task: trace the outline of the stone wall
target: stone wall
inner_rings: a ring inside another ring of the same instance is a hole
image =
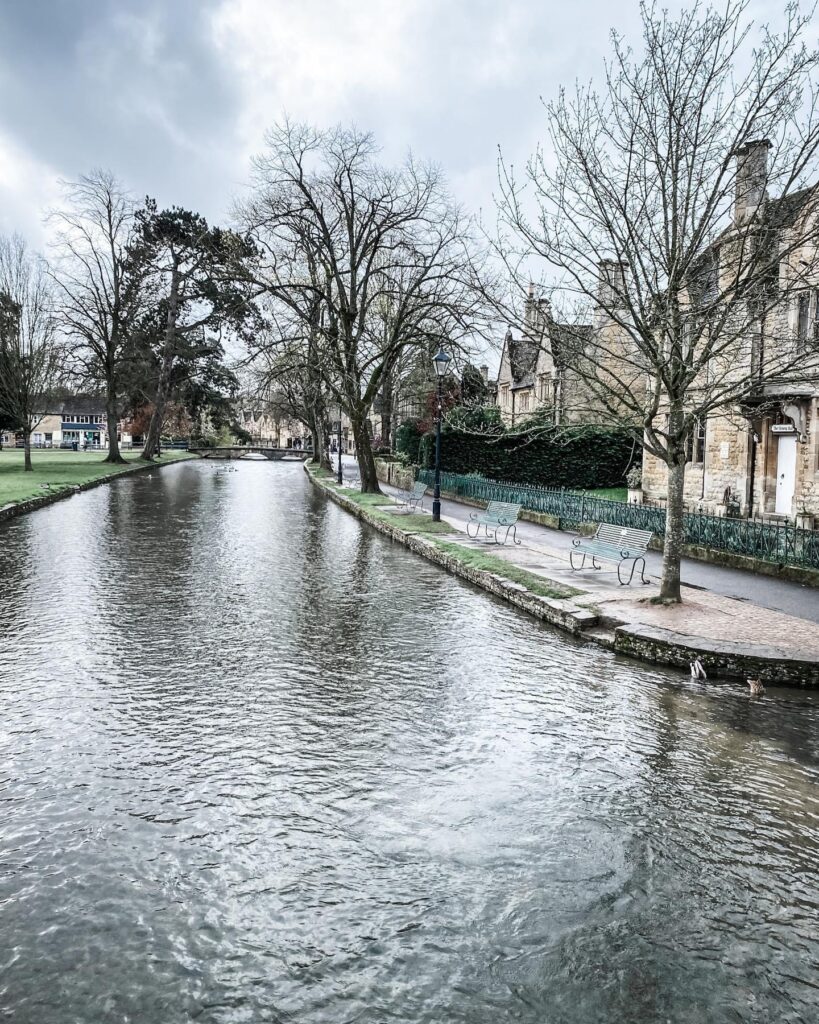
[[[406,467],[399,463],[376,458],[375,463],[377,476],[379,481],[403,490],[409,490],[414,486],[416,468],[412,466]]]

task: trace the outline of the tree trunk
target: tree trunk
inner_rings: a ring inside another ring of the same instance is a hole
[[[159,443],[169,387],[171,371],[173,364],[173,352],[165,352],[160,371],[160,376],[149,426],[142,452],[140,456],[141,460],[151,461]]]
[[[673,458],[668,467],[667,501],[661,584],[659,600],[669,603],[681,603],[680,567],[684,538],[684,491],[685,457],[683,452],[678,452]]]
[[[24,471],[33,471],[31,456],[31,435],[29,431],[24,431]]]
[[[371,439],[367,427],[367,422],[365,418],[352,418],[352,428],[355,440],[362,493],[382,493],[379,484],[376,471]]]
[[[120,464],[126,462],[120,452],[117,434],[118,430],[118,414],[116,396],[113,387],[109,385],[106,394],[106,415],[108,438],[108,453],[104,461],[109,463]]]
[[[176,324],[178,313],[180,278],[178,266],[175,260],[172,272],[165,332],[165,337],[153,410],[144,446],[140,458],[146,461],[151,461],[159,443],[165,408],[170,387],[170,380],[174,363],[176,343]]]

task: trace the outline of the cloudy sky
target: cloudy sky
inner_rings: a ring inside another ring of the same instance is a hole
[[[388,158],[400,158],[407,149],[444,166],[456,195],[471,208],[491,208],[498,146],[519,162],[543,135],[540,97],[553,95],[559,84],[599,74],[613,18],[624,33],[637,32],[637,0],[611,5],[598,0],[494,0],[40,0],[0,0],[0,231],[20,230],[37,246],[43,242],[42,212],[59,199],[58,179],[71,179],[96,166],[110,168],[137,194],[198,209],[215,222],[226,219],[232,198],[247,181],[249,156],[260,148],[265,128],[283,114],[320,125],[350,120],[375,132]]]
[[[388,159],[399,159],[407,149],[444,166],[456,196],[472,209],[491,212],[498,146],[518,165],[544,136],[541,98],[554,96],[559,85],[600,76],[612,24],[639,45],[639,0],[608,3],[600,0],[259,0],[0,0],[0,231],[18,230],[37,246],[43,243],[42,211],[59,200],[58,179],[72,179],[94,167],[110,168],[139,196],[150,193],[162,203],[176,203],[198,209],[216,223],[227,219],[231,201],[247,181],[249,157],[261,147],[265,128],[284,114],[322,126],[349,120],[374,131]],[[770,0],[751,0],[757,18],[781,9]]]

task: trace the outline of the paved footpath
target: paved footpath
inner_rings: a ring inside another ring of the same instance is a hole
[[[750,648],[762,645],[792,654],[798,653],[819,657],[819,591],[800,584],[685,559],[683,564],[684,602],[678,606],[653,606],[648,599],[657,594],[661,561],[660,554],[649,552],[647,574],[653,582],[648,586],[635,583],[628,587],[619,586],[614,567],[605,566],[604,571],[586,570],[573,573],[568,562],[573,534],[526,522],[518,523],[518,536],[522,544],[501,546],[466,538],[466,525],[475,507],[446,499],[442,501],[442,517],[462,535],[457,542],[486,550],[529,571],[583,590],[586,594],[572,600],[574,604],[593,608],[601,615],[614,621],[660,627],[688,636],[748,644]],[[424,502],[428,511],[432,499],[428,495]],[[381,485],[387,493],[395,493],[395,489]]]
[[[686,557],[682,562],[681,573],[684,587],[711,592],[819,623],[819,589],[787,580],[714,565]],[[567,561],[575,534],[527,522],[520,522],[517,535],[525,543],[545,547],[557,553],[562,552]],[[454,525],[464,529],[470,513],[476,511],[475,507],[442,498],[442,512]],[[662,559],[660,552],[648,552],[646,557],[648,574],[659,579]],[[424,503],[431,506],[431,498],[426,498]],[[692,599],[694,595],[687,595],[686,600]]]

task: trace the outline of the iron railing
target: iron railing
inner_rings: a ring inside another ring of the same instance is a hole
[[[494,500],[521,504],[525,509],[555,517],[560,529],[573,529],[585,522],[598,523],[602,522],[629,527],[652,530],[658,537],[663,537],[665,530],[665,509],[657,507],[629,504],[571,491],[494,480],[474,475],[441,473],[441,489],[460,497],[485,502]],[[705,547],[774,563],[803,566],[819,570],[819,532],[799,529],[790,524],[776,524],[697,513],[685,513],[684,518],[684,540],[686,544]],[[434,475],[431,470],[418,470],[418,477],[432,487]]]

